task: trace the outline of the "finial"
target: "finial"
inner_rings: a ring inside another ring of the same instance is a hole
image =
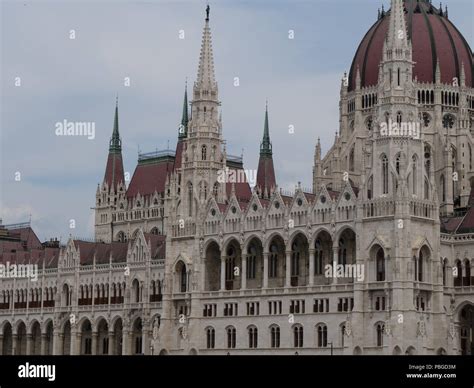
[[[116,95],[116,105],[118,108],[118,92]]]
[[[185,87],[187,90],[187,82],[188,78],[186,75],[185,80]]]
[[[209,4],[207,4],[206,9],[206,20],[208,23],[209,19],[210,8]]]
[[[266,110],[268,110],[268,97],[266,100]]]

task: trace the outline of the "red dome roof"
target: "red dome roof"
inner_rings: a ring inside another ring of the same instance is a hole
[[[414,67],[414,76],[421,82],[435,82],[435,75],[437,58],[439,58],[441,74],[441,83],[451,83],[454,77],[460,78],[462,63],[464,67],[467,86],[474,86],[473,79],[473,54],[467,42],[458,30],[448,19],[444,12],[434,7],[426,0],[404,0],[408,35],[412,42]],[[361,77],[361,87],[377,85],[378,77],[378,66],[382,58],[384,40],[388,31],[390,11],[380,17],[369,30],[359,46],[351,66],[349,77],[349,90],[355,89],[355,84],[357,68],[359,68]]]

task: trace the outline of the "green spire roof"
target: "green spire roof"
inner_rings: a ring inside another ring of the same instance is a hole
[[[114,123],[112,136],[109,145],[109,152],[121,152],[121,141],[119,133],[118,114],[118,98],[117,96],[115,111]]]
[[[187,87],[187,81],[186,83],[185,92],[184,96],[183,107],[181,124],[179,128],[179,138],[185,138],[187,135],[187,126],[189,121],[188,114],[188,108]]]
[[[264,126],[264,130],[263,137],[260,148],[260,155],[272,155],[272,145],[270,141],[269,131],[268,110],[268,104],[266,104],[265,119]]]

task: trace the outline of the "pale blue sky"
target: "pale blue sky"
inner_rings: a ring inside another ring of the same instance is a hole
[[[1,7],[1,71],[0,216],[6,224],[31,219],[39,238],[62,237],[63,243],[70,234],[87,237],[93,236],[93,208],[97,185],[103,178],[112,126],[115,95],[119,93],[119,112],[125,170],[132,175],[136,164],[138,146],[143,152],[175,145],[181,113],[185,76],[191,84],[195,80],[204,16],[205,1],[3,1]],[[339,80],[350,65],[360,40],[377,18],[377,10],[383,2],[389,9],[389,1],[350,0],[274,1],[229,1],[210,1],[215,66],[222,104],[223,130],[229,153],[240,154],[244,148],[245,168],[256,169],[264,118],[265,98],[269,100],[270,129],[278,184],[291,190],[298,181],[310,188],[315,141],[320,136],[324,153],[333,141],[338,125]],[[472,46],[474,41],[474,9],[471,0],[448,0],[450,17]],[[96,139],[54,136],[54,123],[65,120],[96,122]],[[123,87],[123,77],[131,77],[131,87]],[[76,230],[69,229],[69,219],[76,220]],[[76,30],[76,40],[69,40],[70,29]],[[288,40],[289,29],[295,30],[295,39]],[[295,134],[288,134],[288,125],[295,125]],[[234,77],[240,77],[240,87],[233,86]],[[177,39],[181,28],[185,33],[185,40]],[[21,87],[15,87],[15,77],[21,77]],[[21,172],[21,181],[15,181],[15,172]]]

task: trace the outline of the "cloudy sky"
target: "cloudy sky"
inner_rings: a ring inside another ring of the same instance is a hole
[[[24,1],[1,1],[0,216],[5,224],[30,220],[41,240],[59,236],[65,242],[70,234],[80,237],[93,237],[93,211],[97,184],[103,180],[117,92],[125,171],[133,175],[139,150],[143,152],[175,146],[181,113],[185,79],[195,81],[206,4],[205,0],[167,1],[67,1]],[[245,167],[255,170],[263,128],[265,100],[269,101],[270,128],[278,184],[291,190],[299,180],[304,187],[310,187],[315,142],[320,136],[324,152],[330,147],[338,126],[338,101],[340,80],[345,70],[349,70],[354,53],[365,32],[376,20],[378,7],[383,3],[389,8],[389,0],[227,1],[210,2],[215,66],[222,104],[223,128],[229,154],[240,155],[243,151]],[[471,0],[448,0],[450,18],[462,32],[472,47],[474,42],[474,9]],[[95,122],[95,138],[55,136],[55,124],[64,120]],[[294,39],[288,39],[288,30],[294,30]],[[124,85],[124,77],[130,77],[130,87]],[[294,125],[295,134],[289,134],[288,125]],[[240,85],[234,87],[234,77],[239,77]],[[70,229],[70,219],[75,220],[76,228]],[[180,30],[184,31],[184,39],[180,39]],[[72,29],[76,39],[70,39]]]

